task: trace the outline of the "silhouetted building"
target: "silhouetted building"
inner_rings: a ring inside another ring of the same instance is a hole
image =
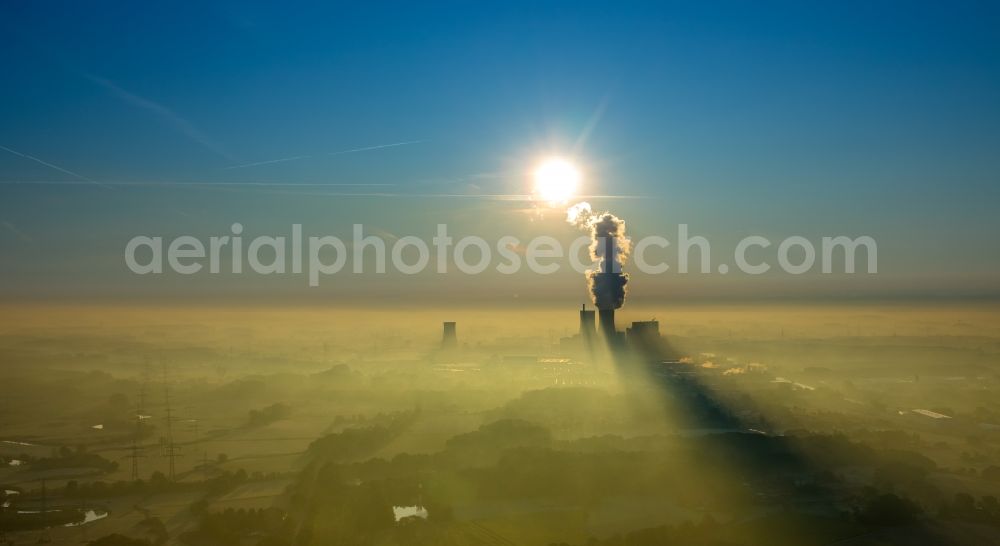
[[[660,337],[658,320],[650,320],[648,321],[637,321],[632,323],[631,327],[626,329],[626,338],[629,344],[638,345],[643,345],[657,342]]]
[[[666,336],[661,336],[659,328],[659,321],[653,320],[633,322],[630,327],[626,329],[625,338],[627,344],[631,350],[652,362],[678,362],[680,356],[670,343]]]
[[[457,345],[456,322],[443,322],[443,326],[442,349],[451,349],[456,347]]]
[[[587,310],[585,304],[583,304],[580,313],[580,329],[579,333],[582,338],[588,341],[593,338],[596,330],[595,323],[595,310]]]

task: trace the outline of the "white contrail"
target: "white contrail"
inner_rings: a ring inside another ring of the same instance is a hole
[[[10,153],[36,162],[50,168],[75,177],[85,181],[102,187],[106,189],[110,189],[110,187],[106,185],[74,172],[69,170],[45,161],[33,156],[0,145],[0,149],[4,150]]]
[[[309,183],[287,182],[214,182],[184,181],[118,181],[101,183],[101,185],[109,186],[182,186],[205,187],[217,186],[222,187],[242,187],[246,186],[253,187],[377,187],[396,186],[396,184],[384,183]],[[80,185],[84,183],[78,181],[58,180],[46,180],[22,181],[0,180],[0,185]]]
[[[21,240],[30,243],[35,241],[29,236],[16,227],[12,222],[4,221],[0,222],[6,229],[12,233]]]
[[[233,157],[219,144],[205,134],[191,122],[177,114],[167,107],[161,104],[126,90],[109,80],[95,75],[87,74],[87,78],[108,90],[121,99],[138,107],[148,110],[186,137],[232,162]]]
[[[301,155],[236,165],[225,167],[221,170],[229,170],[259,166],[324,156],[331,156],[375,150],[425,142],[422,140],[415,140],[413,141],[408,141],[349,149],[316,155]]]
[[[369,192],[362,193],[358,192],[318,192],[312,191],[294,192],[286,190],[268,189],[261,193],[291,195],[337,197],[376,198],[432,199],[450,199],[496,201],[525,202],[534,202],[534,196],[523,194],[473,194],[382,192],[375,193]],[[649,199],[649,196],[629,195],[588,195],[583,197],[593,199]]]
[[[424,142],[423,140],[415,140],[413,141],[406,141],[388,144],[364,147],[328,153],[324,155],[339,155],[358,152],[367,151],[413,144]]]
[[[287,182],[208,182],[186,181],[119,181],[100,184],[105,187],[117,186],[124,187],[189,187],[193,189],[205,189],[254,190],[263,193],[309,196],[348,197],[416,198],[420,199],[435,198],[473,200],[534,202],[535,198],[527,194],[480,193],[441,193],[388,191],[381,192],[345,191],[321,192],[314,191],[323,188],[394,188],[402,185],[393,183],[309,183]],[[22,181],[0,180],[0,186],[7,185],[83,185],[78,181]],[[621,200],[646,199],[654,199],[658,197],[643,195],[579,195],[580,199]]]
[[[300,155],[286,158],[263,161],[231,166],[225,167],[221,170],[229,170],[250,167],[272,164],[291,161],[313,157],[306,155]]]

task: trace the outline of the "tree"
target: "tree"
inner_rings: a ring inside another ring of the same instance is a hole
[[[894,494],[883,494],[871,498],[858,515],[858,519],[863,523],[874,525],[883,525],[888,526],[905,524],[914,521],[921,512],[919,506],[909,499],[900,497]]]

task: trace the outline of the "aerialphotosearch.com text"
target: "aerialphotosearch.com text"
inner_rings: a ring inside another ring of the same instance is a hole
[[[455,239],[444,224],[438,224],[435,236],[428,242],[418,236],[384,237],[365,231],[363,224],[354,224],[350,239],[329,235],[304,235],[302,224],[292,224],[290,233],[276,236],[263,235],[248,239],[242,236],[243,224],[233,223],[228,234],[202,238],[186,235],[167,240],[160,236],[139,235],[129,240],[124,249],[125,264],[135,274],[144,275],[171,272],[184,275],[252,272],[259,275],[306,274],[309,286],[319,286],[323,277],[339,274],[387,273],[388,268],[403,274],[418,274],[429,270],[443,274],[455,270],[472,276],[492,269],[501,274],[515,274],[524,267],[539,275],[553,274],[566,265],[581,275],[596,268],[604,242],[582,234],[566,246],[553,236],[538,236],[526,241],[512,236],[502,236],[491,242],[474,234]],[[830,236],[814,241],[802,236],[790,236],[775,242],[757,234],[738,240],[728,261],[713,265],[712,245],[706,237],[690,234],[688,224],[679,224],[673,240],[657,235],[617,241],[613,247],[625,260],[627,269],[650,275],[669,273],[729,274],[734,270],[747,275],[759,275],[775,270],[796,276],[808,272],[877,274],[877,243],[871,236]]]

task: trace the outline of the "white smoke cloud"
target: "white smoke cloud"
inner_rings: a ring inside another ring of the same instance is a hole
[[[590,247],[591,259],[598,264],[597,268],[585,273],[594,304],[600,309],[616,309],[623,306],[627,291],[628,275],[621,272],[630,251],[630,242],[627,238],[625,222],[610,212],[595,213],[588,202],[580,202],[567,209],[567,222],[581,229],[589,232],[592,240]],[[606,249],[605,242],[609,237],[615,241],[615,263],[612,271],[605,271],[605,262],[604,257]]]

